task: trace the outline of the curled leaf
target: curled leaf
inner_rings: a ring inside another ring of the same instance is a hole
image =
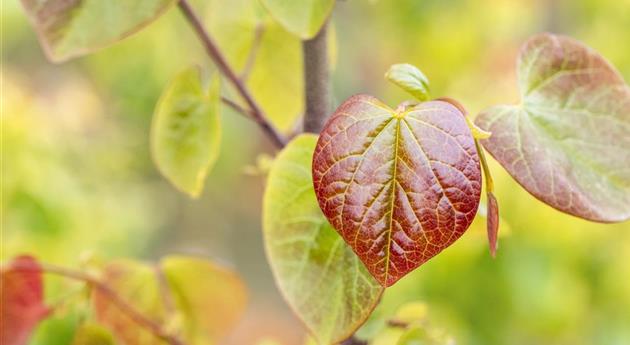
[[[219,102],[220,91],[218,75],[214,75],[207,91],[202,87],[198,68],[191,68],[178,75],[166,89],[160,98],[154,114],[151,132],[151,148],[153,157],[160,172],[167,178],[179,189],[187,193],[192,197],[198,197],[202,192],[205,178],[218,156],[220,143]]]
[[[425,101],[430,98],[429,91],[429,82],[427,77],[416,67],[410,64],[396,64],[391,66],[385,75],[386,79],[390,81],[412,95],[420,101]]]
[[[43,304],[43,290],[42,271],[40,265],[32,256],[20,256],[0,268],[0,344],[7,345],[22,345],[26,344],[32,332],[38,323],[49,314],[50,309]]]
[[[481,172],[474,140],[461,112],[449,103],[441,101],[426,102],[397,112],[371,96],[357,95],[346,100],[334,113],[320,135],[313,159],[313,180],[320,207],[330,222],[361,259],[373,276],[384,286],[390,285],[446,248],[462,235],[474,218],[479,203],[481,184]]]
[[[498,233],[499,225],[499,208],[497,200],[492,192],[488,192],[487,195],[488,200],[487,219],[487,232],[491,255],[494,257],[496,256]]]
[[[317,139],[316,135],[304,134],[292,140],[275,159],[269,174],[263,204],[263,226],[266,251],[278,286],[287,302],[321,345],[340,342],[349,336],[364,322],[378,302],[383,289],[361,263],[359,259],[330,225],[318,207],[313,186],[311,172],[312,157]]]
[[[482,129],[491,131],[494,135],[481,142],[494,158],[528,191],[542,201],[559,210],[585,219],[602,222],[620,222],[630,218],[630,89],[616,70],[598,53],[581,43],[568,37],[550,34],[540,34],[529,39],[522,48],[518,60],[518,83],[521,95],[521,104],[496,106],[483,111],[475,121]]]
[[[136,0],[132,1],[118,0],[101,1],[97,0],[20,0],[36,31],[43,47],[50,60],[57,62],[62,62],[76,56],[80,56],[110,45],[134,33],[164,13],[177,0]]]

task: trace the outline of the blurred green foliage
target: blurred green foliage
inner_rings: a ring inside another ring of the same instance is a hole
[[[196,39],[178,12],[172,10],[145,30],[106,50],[59,66],[47,63],[17,0],[2,3],[2,204],[2,260],[23,252],[33,253],[44,261],[76,266],[87,251],[106,258],[125,256],[154,258],[168,252],[199,253],[234,263],[253,293],[247,316],[226,343],[247,345],[269,336],[282,344],[299,344],[305,332],[281,300],[264,257],[260,227],[260,204],[263,179],[242,174],[245,166],[254,164],[258,152],[272,149],[253,124],[229,111],[224,111],[222,151],[199,202],[188,201],[159,176],[150,158],[148,136],[152,111],[163,86],[178,72],[192,63],[210,66]],[[479,219],[457,243],[388,290],[379,308],[360,334],[375,334],[379,323],[406,302],[422,300],[429,306],[432,324],[439,325],[461,344],[479,345],[530,344],[589,344],[620,345],[630,343],[630,223],[607,225],[586,222],[560,213],[539,202],[519,187],[496,162],[491,162],[503,222],[497,259],[489,258],[483,219]],[[473,115],[489,105],[517,99],[514,65],[518,47],[530,34],[550,30],[578,38],[605,55],[630,80],[630,51],[626,43],[630,34],[630,0],[395,0],[339,1],[333,15],[337,36],[337,63],[334,75],[336,103],[357,92],[372,93],[393,105],[409,97],[383,79],[383,73],[394,63],[408,62],[421,68],[430,79],[433,97],[450,96],[461,101]],[[73,325],[90,314],[69,312],[44,323],[32,344],[70,344]],[[75,287],[53,278],[49,293],[53,303],[62,301]],[[202,10],[206,3],[199,0],[192,4]]]

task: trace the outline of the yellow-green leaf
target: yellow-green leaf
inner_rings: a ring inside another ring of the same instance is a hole
[[[275,160],[269,175],[263,205],[263,222],[266,250],[277,284],[288,303],[320,344],[329,344],[343,340],[351,334],[363,323],[377,303],[383,289],[366,269],[352,250],[334,230],[320,211],[315,195],[311,173],[311,164],[317,136],[304,133],[291,141]]]
[[[288,31],[303,39],[308,39],[314,37],[319,31],[330,15],[335,5],[335,0],[302,0],[298,1],[292,0],[261,0],[263,5],[277,21],[283,25]]]
[[[160,99],[156,108],[153,120],[151,134],[151,149],[154,160],[161,173],[177,188],[193,197],[198,197],[203,189],[204,181],[208,172],[216,160],[219,152],[220,138],[219,98],[220,94],[219,85],[219,77],[215,74],[211,79],[209,89],[205,90],[202,86],[198,69],[191,68],[178,75],[165,90]]]
[[[211,262],[197,258],[178,256],[169,256],[161,261],[161,267],[175,302],[176,307],[183,315],[183,337],[191,344],[213,344],[233,328],[242,315],[245,309],[247,296],[245,287],[239,277],[231,271],[216,265]]]
[[[410,64],[396,64],[391,66],[385,75],[386,79],[390,81],[419,100],[422,101],[426,101],[430,99],[429,90],[429,82],[427,77],[416,67]]]
[[[134,33],[158,17],[177,1],[173,0],[62,0],[20,0],[34,27],[37,32],[42,45],[50,60],[60,62],[78,56],[83,55],[112,44]]]

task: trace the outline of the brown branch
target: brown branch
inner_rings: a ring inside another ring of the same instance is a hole
[[[238,77],[225,58],[214,41],[204,27],[199,17],[192,8],[187,0],[180,0],[178,4],[181,11],[201,41],[204,48],[219,70],[234,86],[240,95],[247,104],[251,111],[251,117],[270,138],[277,147],[282,148],[286,143],[285,139],[271,124],[244,84]]]
[[[96,289],[112,302],[119,310],[125,314],[140,326],[145,328],[159,338],[172,345],[185,345],[185,343],[175,336],[170,334],[159,325],[144,315],[121,297],[107,285],[96,278],[83,272],[53,265],[40,263],[36,266],[28,265],[23,266],[18,263],[11,263],[11,270],[24,271],[40,270],[46,273],[54,274],[75,280],[81,281]]]
[[[305,87],[304,91],[305,95],[306,110],[303,122],[304,131],[319,134],[325,123],[329,114],[331,102],[330,82],[329,79],[330,69],[328,61],[327,32],[328,23],[325,23],[318,34],[313,38],[302,42],[303,50]]]

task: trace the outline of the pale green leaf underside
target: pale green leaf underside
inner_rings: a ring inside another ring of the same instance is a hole
[[[475,121],[479,126],[494,133],[489,139],[481,141],[485,148],[531,193],[544,202],[564,212],[590,220],[605,222],[623,221],[630,218],[630,90],[616,70],[596,52],[577,41],[564,36],[542,34],[531,38],[522,49],[518,64],[519,87],[522,99],[519,105],[496,106],[482,112]]]
[[[336,0],[302,0],[298,1],[292,0],[260,0],[265,8],[270,12],[272,16],[290,32],[302,39],[309,39],[315,36],[319,31],[331,13]]]
[[[390,67],[385,76],[390,81],[416,98],[421,101],[426,101],[430,99],[429,90],[429,83],[427,78],[419,69],[412,65],[408,64],[395,64]]]
[[[216,160],[219,152],[220,138],[219,107],[220,81],[216,73],[211,79],[208,91],[204,90],[200,82],[199,71],[195,68],[191,68],[178,75],[165,90],[160,99],[156,108],[153,120],[151,134],[151,149],[154,160],[159,170],[173,185],[193,197],[197,197],[201,193],[207,173]]]
[[[315,197],[311,173],[311,163],[317,137],[311,134],[303,134],[293,140],[276,158],[269,175],[263,206],[263,224],[267,254],[278,285],[287,302],[321,344],[330,344],[345,339],[363,323],[377,303],[383,289],[365,268],[359,259],[330,225],[322,214]]]
[[[112,44],[134,33],[149,23],[160,15],[177,1],[174,0],[33,0],[21,0],[23,6],[35,28],[46,53],[52,61],[59,62],[78,56],[83,55]]]

